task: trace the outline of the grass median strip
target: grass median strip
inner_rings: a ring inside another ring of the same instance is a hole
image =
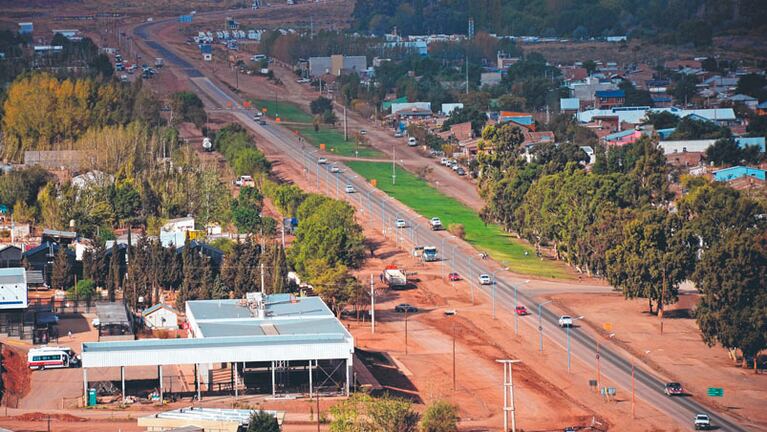
[[[262,100],[257,99],[251,101],[256,109],[260,110],[267,108],[266,115],[271,118],[274,118],[276,114],[279,114],[280,120],[287,122],[307,123],[312,124],[313,117],[296,104],[291,102]]]
[[[465,232],[465,240],[481,251],[487,252],[491,257],[509,267],[511,271],[527,275],[561,279],[572,279],[564,264],[536,257],[534,249],[524,244],[505,232],[497,225],[484,223],[476,212],[454,199],[443,194],[415,175],[399,167],[396,171],[396,185],[392,185],[391,164],[374,162],[346,161],[347,166],[368,180],[376,179],[378,188],[409,207],[424,217],[439,217],[446,228],[451,224],[463,224]]]

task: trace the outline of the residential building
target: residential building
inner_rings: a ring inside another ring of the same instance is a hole
[[[178,312],[172,307],[164,303],[159,303],[142,311],[142,317],[146,326],[151,329],[178,329]]]
[[[502,80],[502,74],[499,72],[481,72],[480,85],[481,87],[488,86],[492,87],[500,84]]]
[[[627,130],[616,132],[605,136],[600,139],[605,145],[612,146],[621,146],[633,143],[639,140],[644,135],[643,131],[636,129],[627,129]]]
[[[625,102],[625,94],[624,90],[599,90],[595,92],[595,106],[599,109],[610,109],[610,108],[623,106]]]
[[[309,72],[310,76],[315,77],[329,74],[335,76],[339,76],[343,74],[354,73],[361,73],[367,70],[367,63],[366,56],[355,56],[333,55],[329,57],[309,57]]]
[[[450,116],[453,111],[457,109],[461,109],[465,106],[461,103],[443,103],[441,106],[441,110],[440,110],[443,115]]]
[[[19,23],[18,24],[18,33],[21,34],[29,34],[33,33],[34,29],[34,26],[32,22],[21,22]]]
[[[535,121],[532,114],[519,112],[503,111],[498,112],[498,118],[497,120],[498,124],[512,122],[518,125],[535,130]]]
[[[652,108],[645,106],[638,107],[616,107],[604,110],[594,109],[582,111],[577,114],[577,119],[582,123],[590,123],[596,118],[605,118],[612,117],[616,118],[619,124],[638,125],[645,121],[648,112],[669,112],[683,118],[691,115],[695,115],[714,122],[722,126],[728,126],[737,123],[737,118],[733,108],[699,109],[692,109],[688,110],[675,107],[665,108]]]
[[[730,102],[734,104],[741,104],[752,110],[755,110],[759,104],[757,99],[748,95],[740,94],[736,94],[726,99]]]
[[[577,113],[580,108],[580,100],[577,98],[560,98],[560,112],[564,114],[573,114]]]
[[[767,101],[765,101],[757,105],[756,111],[757,115],[763,116],[767,116]]]

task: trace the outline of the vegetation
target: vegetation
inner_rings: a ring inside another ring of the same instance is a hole
[[[205,123],[207,115],[204,110],[204,106],[202,100],[193,92],[184,91],[174,93],[171,97],[171,101],[170,105],[172,112],[172,117],[174,124],[182,122],[191,122],[200,129]]]
[[[567,272],[563,268],[535,256],[533,249],[519,242],[497,225],[485,223],[476,212],[457,201],[444,195],[432,187],[427,182],[404,170],[397,169],[396,185],[391,185],[391,165],[384,163],[347,161],[347,166],[367,179],[377,179],[379,188],[425,217],[430,218],[436,216],[441,218],[443,225],[463,224],[465,232],[465,240],[481,251],[485,251],[498,261],[507,265],[515,272],[554,278],[568,278]]]
[[[247,432],[280,432],[280,428],[276,417],[273,415],[267,412],[259,410],[260,411],[253,411],[250,416],[247,429]]]
[[[416,432],[419,416],[412,408],[411,403],[405,400],[388,396],[377,398],[361,393],[355,393],[346,400],[339,402],[330,409],[332,420],[330,427],[331,432],[361,432],[365,431],[386,432]]]
[[[458,432],[457,423],[459,419],[458,414],[458,407],[446,401],[438,400],[428,405],[422,417],[420,424],[420,432]]]

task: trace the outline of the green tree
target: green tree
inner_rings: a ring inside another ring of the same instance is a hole
[[[321,96],[316,99],[310,102],[310,110],[312,114],[322,114],[328,111],[333,111],[333,105],[331,100],[322,96]]]
[[[758,146],[748,146],[742,149],[733,138],[723,138],[718,140],[712,145],[705,150],[705,160],[718,166],[725,165],[737,165],[743,163],[756,163],[760,158],[760,150]]]
[[[587,72],[590,75],[597,70],[597,65],[595,61],[593,60],[587,60],[583,62],[582,66]]]
[[[738,81],[735,91],[736,94],[743,94],[751,96],[760,100],[767,99],[767,80],[763,75],[751,73],[741,76]]]
[[[64,246],[60,246],[54,257],[51,279],[51,284],[54,289],[67,290],[71,288],[74,277],[72,263],[69,256],[67,248]]]
[[[694,313],[704,341],[710,346],[719,344],[728,349],[740,349],[744,356],[743,365],[748,357],[754,358],[754,369],[756,369],[756,355],[767,347],[767,317],[764,312],[767,308],[767,241],[764,236],[755,237],[753,232],[744,231],[727,236],[704,253],[691,278],[703,295]]]
[[[363,432],[367,431],[378,432],[416,432],[419,415],[412,408],[411,403],[403,399],[395,398],[387,395],[377,398],[361,393],[355,393],[346,400],[338,403],[330,408],[332,419],[330,426],[331,432]]]
[[[232,202],[232,217],[235,225],[241,233],[256,233],[261,225],[261,211],[263,204],[263,197],[257,189],[252,187],[242,187],[238,198]]]
[[[194,123],[199,129],[204,125],[206,118],[206,114],[204,110],[204,105],[201,99],[195,93],[185,91],[181,92],[177,92],[172,95],[170,104],[175,125],[180,122],[189,122]]]
[[[679,116],[667,111],[653,112],[652,111],[647,113],[647,117],[648,123],[653,125],[654,129],[665,129],[672,128],[676,127],[679,122]]]
[[[625,298],[648,298],[649,310],[652,314],[653,302],[658,305],[659,313],[662,318],[663,305],[676,302],[679,284],[688,277],[694,266],[695,238],[682,229],[682,220],[676,216],[657,209],[651,209],[644,212],[625,226],[623,242],[607,253],[607,278],[610,283],[623,291]]]
[[[260,410],[258,411],[253,411],[250,416],[248,423],[247,432],[280,432],[280,428],[277,419],[273,414]]]
[[[90,301],[95,294],[95,284],[93,280],[89,279],[83,279],[76,282],[78,283],[68,292],[68,297],[69,297],[75,300],[83,300]]]
[[[457,406],[446,401],[442,400],[438,400],[428,405],[422,416],[420,427],[420,432],[458,432],[457,423],[459,419]]]
[[[694,75],[679,74],[674,81],[670,93],[679,104],[686,104],[691,103],[692,99],[697,95],[697,86],[698,82]]]

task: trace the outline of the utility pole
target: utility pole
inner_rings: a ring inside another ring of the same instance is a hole
[[[453,390],[456,391],[456,329],[455,322],[453,319],[452,328],[453,332],[452,349],[452,353],[453,385]]]
[[[345,104],[344,106],[344,140],[347,141],[348,141],[348,131],[347,112],[347,108]]]
[[[393,146],[392,163],[392,185],[396,185],[396,146]]]
[[[405,310],[405,352],[406,356],[408,353],[408,349],[407,351],[408,346],[407,341],[408,319],[408,312],[406,307]]]
[[[260,265],[260,276],[261,286],[261,290],[263,294],[266,294],[265,288],[265,284],[264,265],[262,262]]]
[[[469,92],[469,77],[468,79],[469,74],[468,67],[469,69],[468,56],[467,54],[465,57],[465,88],[466,86],[465,91],[467,95]]]
[[[284,226],[285,221],[283,219],[281,226],[281,239],[283,251],[285,248],[285,224]]]
[[[509,411],[511,414],[511,422],[512,432],[516,432],[515,407],[513,388],[513,376],[512,369],[514,363],[520,363],[521,360],[504,359],[495,361],[504,365],[504,379],[503,383],[504,393],[504,406],[503,410],[504,418],[504,432],[509,431],[508,424]]]
[[[370,283],[371,305],[371,333],[375,335],[375,296],[374,277],[371,272],[370,279]]]
[[[636,418],[635,411],[635,367],[633,363],[632,364],[632,418]]]

